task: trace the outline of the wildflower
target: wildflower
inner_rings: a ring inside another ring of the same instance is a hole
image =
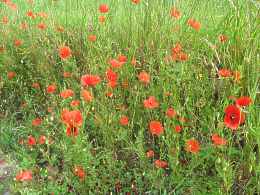
[[[81,95],[84,101],[87,102],[91,102],[93,100],[93,96],[92,95],[90,91],[89,93],[89,91],[84,89],[84,90],[81,91]]]
[[[32,172],[29,170],[23,170],[25,171],[20,171],[16,176],[16,180],[19,181],[28,181],[32,180]]]
[[[197,31],[199,31],[201,27],[201,26],[200,22],[199,22],[194,19],[189,19],[187,23],[187,24]]]
[[[166,116],[169,118],[174,118],[177,114],[175,110],[174,109],[170,107],[171,108],[168,108],[166,112]]]
[[[124,116],[121,116],[120,120],[120,124],[123,126],[127,126],[129,122],[129,120],[127,116],[123,115]]]
[[[72,107],[75,107],[80,105],[80,101],[78,100],[72,100],[70,104]]]
[[[181,14],[179,10],[176,10],[178,9],[174,7],[172,8],[170,13],[171,17],[173,17],[177,19],[179,19],[181,16]]]
[[[167,168],[168,167],[168,163],[166,161],[160,160],[158,159],[157,161],[156,159],[154,163],[156,168]]]
[[[68,111],[70,110],[64,109],[61,114],[61,119],[66,125],[77,126],[81,126],[83,122],[83,118],[81,112],[78,110]]]
[[[27,142],[29,146],[33,146],[36,145],[36,141],[34,137],[31,135],[29,136],[28,137]]]
[[[29,10],[29,12],[28,10],[26,14],[28,18],[29,16],[31,19],[35,19],[36,17],[36,15],[32,12],[34,11]]]
[[[144,100],[144,102],[143,103],[145,108],[149,109],[153,109],[158,107],[159,105],[159,104],[154,96],[150,96],[148,99]]]
[[[119,55],[117,59],[119,61],[117,62],[123,63],[123,64],[127,62],[127,57],[124,55]]]
[[[22,40],[16,39],[15,41],[14,39],[14,44],[16,47],[20,47],[23,43]]]
[[[54,84],[49,84],[51,85],[47,86],[46,91],[47,93],[51,94],[55,93],[56,89],[56,85]]]
[[[150,76],[147,72],[143,71],[139,73],[138,78],[141,83],[145,84],[149,84],[150,80]]]
[[[81,78],[81,82],[82,86],[93,86],[93,87],[100,83],[101,81],[100,77],[96,75],[92,75],[88,74],[87,75],[83,75]]]
[[[22,22],[20,25],[20,29],[23,30],[29,29],[28,28],[28,24],[26,22]]]
[[[83,180],[85,177],[85,172],[82,166],[75,166],[74,169],[74,173],[78,178],[79,176],[80,180]]]
[[[96,35],[90,35],[89,34],[88,39],[90,42],[95,42],[97,38]]]
[[[119,62],[119,61],[115,59],[111,59],[109,62],[113,69],[114,68],[121,68],[124,63],[125,62]]]
[[[227,141],[223,138],[221,137],[217,134],[213,134],[211,137],[212,140],[214,145],[218,146],[225,145],[226,145]]]
[[[239,108],[235,105],[230,105],[225,108],[225,113],[224,122],[227,128],[234,130],[238,128],[240,124],[244,123],[245,119],[245,116],[243,112],[241,112],[240,108]]]
[[[176,43],[174,47],[172,49],[172,54],[177,54],[181,52],[182,51],[182,47],[180,43]]]
[[[36,119],[32,120],[32,126],[35,126],[36,127],[41,125],[42,121],[42,119],[40,118],[34,118]]]
[[[66,124],[67,128],[66,129],[66,135],[69,136],[75,136],[75,138],[78,134],[78,127],[80,127],[81,126],[83,122],[83,118],[81,112],[78,110],[68,111],[70,110],[64,109],[61,114],[61,119],[64,124]]]
[[[242,96],[242,97],[236,99],[236,105],[241,107],[248,106],[252,103],[252,99],[250,97],[246,96]]]
[[[100,14],[101,13],[107,13],[109,10],[109,8],[107,4],[101,4],[99,7]]]
[[[133,2],[131,3],[138,4],[139,4],[141,0],[130,0]]]
[[[225,68],[220,69],[218,71],[218,75],[221,77],[225,77],[223,78],[227,77],[231,77],[232,76],[232,72],[229,70]]]
[[[180,133],[182,129],[183,128],[179,125],[175,126],[175,131],[176,133]]]
[[[146,157],[149,158],[153,158],[155,154],[153,150],[151,150],[151,149],[146,152]]]
[[[46,24],[41,22],[42,23],[40,23],[37,25],[38,29],[43,30],[45,30],[47,28]]]
[[[40,84],[36,82],[35,81],[32,85],[33,88],[36,89],[40,89]]]
[[[149,128],[150,132],[152,135],[156,135],[158,136],[162,134],[164,130],[163,126],[162,126],[161,122],[157,121],[151,121],[149,124]]]
[[[12,71],[11,71],[7,73],[7,76],[9,80],[13,79],[16,75],[16,73]]]
[[[100,23],[104,23],[106,19],[106,17],[104,16],[99,16],[99,18],[98,18]]]
[[[66,99],[70,97],[74,96],[74,91],[70,89],[67,89],[63,91],[60,93],[60,96],[64,99]]]
[[[187,141],[186,144],[186,151],[190,152],[195,154],[199,152],[200,148],[200,145],[198,141],[194,139],[191,139]]]
[[[219,41],[223,43],[227,41],[228,39],[229,38],[225,35],[221,34],[220,36],[219,34]]]
[[[62,46],[64,47],[60,47],[59,50],[59,55],[62,60],[65,60],[71,57],[71,49],[67,46]]]
[[[38,143],[41,144],[41,145],[46,143],[46,136],[42,135],[39,137]]]

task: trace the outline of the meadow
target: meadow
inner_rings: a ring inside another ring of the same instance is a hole
[[[7,190],[12,194],[26,194],[30,195],[43,194],[57,195],[64,194],[193,194],[216,194],[253,195],[260,194],[260,98],[259,75],[260,71],[259,50],[259,17],[260,2],[254,0],[45,0],[0,0],[0,194]],[[16,165],[9,177],[1,177],[1,158]]]

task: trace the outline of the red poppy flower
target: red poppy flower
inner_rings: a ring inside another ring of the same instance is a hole
[[[124,63],[125,62],[119,62],[119,61],[115,59],[111,59],[109,62],[112,68],[121,68]]]
[[[29,146],[31,146],[36,145],[36,141],[35,138],[31,135],[29,136],[28,137],[27,142]]]
[[[59,55],[62,60],[65,60],[71,57],[72,53],[71,55],[71,49],[67,46],[62,46],[64,47],[60,47],[59,50]]]
[[[40,126],[42,122],[42,119],[40,118],[34,118],[36,119],[32,120],[32,125],[35,126]]]
[[[11,71],[7,73],[7,76],[9,80],[13,79],[16,75],[16,73]]]
[[[99,7],[100,14],[101,13],[107,13],[109,10],[109,8],[107,4],[101,4]]]
[[[181,17],[181,14],[179,10],[176,9],[178,8],[173,7],[171,10],[170,15],[175,18],[178,19]]]
[[[73,136],[75,137],[79,135],[77,134],[79,134],[78,127],[72,125],[68,125],[66,130],[66,134],[68,137]]]
[[[218,70],[218,75],[222,77],[231,77],[232,76],[232,72],[230,70],[223,68]]]
[[[119,55],[117,59],[118,61],[122,63],[126,63],[127,61],[127,56],[123,55]]]
[[[139,73],[138,78],[141,83],[145,84],[149,84],[150,80],[150,76],[147,72],[143,71]]]
[[[88,39],[90,42],[95,42],[97,38],[96,35],[90,35],[89,34]]]
[[[137,4],[139,4],[141,0],[132,0],[132,3]]]
[[[46,143],[46,136],[42,135],[39,137],[38,143],[41,144],[41,145]]]
[[[90,102],[94,99],[92,94],[90,94],[92,93],[87,90],[82,90],[81,93],[81,95],[84,101],[86,102]]]
[[[182,129],[183,128],[179,125],[175,126],[175,131],[176,133],[180,133]]]
[[[32,87],[35,89],[40,89],[40,84],[36,82],[32,84]]]
[[[29,29],[28,28],[28,24],[26,22],[22,22],[20,25],[20,29],[23,30]]]
[[[219,35],[219,41],[223,43],[227,41],[228,39],[228,37],[227,36],[222,34],[223,35]]]
[[[225,113],[224,122],[227,128],[229,128],[233,130],[237,129],[238,128],[240,124],[244,123],[245,119],[245,116],[243,112],[241,112],[241,110],[235,105],[230,105],[225,108]]]
[[[28,170],[23,170],[25,171],[20,171],[16,176],[16,180],[19,181],[28,181],[32,180],[32,171]]]
[[[161,135],[164,131],[164,129],[161,123],[162,122],[156,121],[151,121],[149,124],[149,129],[151,134],[153,135],[157,135],[157,136]]]
[[[47,85],[46,92],[50,94],[55,93],[56,89],[56,85],[54,84],[50,84],[48,87]]]
[[[150,96],[148,99],[144,100],[144,102],[143,103],[145,108],[152,109],[156,108],[160,105],[159,104],[154,96]]]
[[[92,75],[88,74],[87,75],[83,75],[81,78],[81,82],[82,86],[93,86],[93,87],[100,83],[101,81],[100,77],[96,75]]]
[[[85,177],[85,172],[82,166],[75,166],[74,169],[74,173],[78,178],[79,176],[80,180],[83,180]]]
[[[64,109],[61,114],[61,118],[64,123],[69,126],[81,126],[83,122],[83,118],[81,112],[79,110],[75,110],[71,111]]]
[[[153,150],[151,150],[151,149],[146,152],[146,157],[149,158],[153,158],[155,154]]]
[[[123,126],[127,126],[129,122],[129,121],[128,117],[123,115],[124,116],[121,116],[120,120],[120,124]]]
[[[200,149],[200,145],[198,141],[194,139],[191,139],[187,141],[186,144],[186,151],[193,153],[196,153],[194,154],[198,153]]]
[[[187,24],[197,31],[199,31],[201,27],[201,26],[200,22],[199,22],[194,19],[189,19],[187,23]]]
[[[165,161],[161,160],[157,159],[159,160],[155,160],[154,164],[155,162],[155,167],[158,168],[167,168],[168,167],[168,163]]]
[[[100,23],[104,23],[106,19],[106,17],[104,16],[99,16],[99,18],[98,18]]]
[[[182,51],[182,47],[180,43],[176,43],[174,47],[172,49],[172,54],[177,54],[181,52]]]
[[[35,19],[36,17],[37,16],[33,13],[34,12],[30,10],[28,11],[27,11],[26,15],[32,19]]]
[[[170,108],[172,107],[168,108],[166,112],[166,116],[169,118],[172,118],[176,116],[177,115],[176,111],[172,108]]]
[[[241,107],[248,106],[252,103],[252,99],[250,97],[246,96],[243,96],[237,99],[236,100],[236,105]]]
[[[70,97],[74,96],[74,91],[70,89],[67,89],[63,91],[60,93],[60,96],[64,99],[66,99]]]
[[[79,106],[80,105],[80,101],[78,100],[75,100],[71,101],[70,105],[73,107]]]
[[[118,79],[118,74],[111,69],[109,68],[106,72],[106,76],[107,80],[116,82]]]
[[[41,22],[42,23],[40,23],[37,25],[38,29],[43,30],[44,30],[48,27],[47,26],[46,24]]]
[[[14,44],[16,47],[20,47],[23,43],[22,40],[16,39],[15,41],[14,39]]]
[[[217,134],[213,134],[211,138],[213,142],[213,144],[217,146],[226,145],[227,142],[226,139],[225,139],[221,137]]]

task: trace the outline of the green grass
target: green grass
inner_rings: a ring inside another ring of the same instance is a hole
[[[12,191],[22,194],[47,194],[53,192],[57,194],[93,194],[116,193],[116,186],[121,185],[120,193],[132,192],[158,194],[255,194],[260,191],[260,173],[259,152],[260,148],[259,75],[259,2],[246,0],[183,1],[165,0],[143,0],[137,5],[132,4],[130,0],[63,0],[35,1],[34,6],[21,1],[15,1],[19,8],[18,12],[12,11],[0,2],[0,17],[7,15],[12,23],[0,26],[0,46],[5,45],[6,51],[0,54],[0,148],[12,157],[19,165],[17,172],[22,169],[33,171],[33,180],[29,182],[13,181],[11,185]],[[84,117],[83,125],[79,129],[79,136],[73,138],[65,136],[66,127],[62,124],[60,115],[63,108],[69,108],[70,99],[62,100],[58,94],[65,89],[73,89],[75,93],[74,99],[80,99],[80,77],[85,74],[97,74],[103,79],[102,83],[90,90],[95,98],[90,104],[82,101],[79,108]],[[223,120],[225,107],[233,102],[228,97],[250,96],[254,103],[246,108],[246,122],[234,132],[224,126]],[[116,58],[119,53],[128,56],[128,62],[119,71],[119,86],[113,90],[114,98],[106,98],[105,93],[111,90],[106,87],[105,72],[109,66],[108,59]],[[171,49],[177,42],[181,43],[183,50],[190,56],[188,61],[167,63],[164,59],[171,54]],[[45,135],[53,140],[54,144],[37,145],[32,148],[18,143],[20,139],[26,140],[29,135],[38,136]],[[235,82],[231,79],[216,78],[215,66],[241,72],[240,82]],[[48,27],[44,32],[36,28],[41,19],[37,18],[32,20],[25,16],[28,10],[35,12],[45,11],[49,17],[44,21]],[[148,128],[150,120],[160,120],[163,124],[166,133],[158,137],[150,135]],[[185,150],[185,142],[192,138],[198,140],[202,148],[198,154],[191,154]],[[98,8],[101,3],[107,3],[110,8],[105,24],[98,24]],[[73,57],[66,61],[61,61],[58,55],[58,48],[64,44],[68,45],[73,52]],[[173,106],[180,116],[189,119],[186,123],[164,117],[168,106]],[[160,103],[159,108],[152,110],[143,109],[143,101],[150,96],[155,96]],[[226,138],[227,146],[216,147],[212,145],[211,136],[214,132]],[[151,74],[151,83],[147,86],[143,86],[136,77],[143,70]],[[72,173],[75,165],[82,165],[87,174],[82,182]],[[201,28],[198,32],[188,26],[186,21],[192,17],[201,22]],[[169,163],[168,169],[159,169],[154,166],[154,160],[159,158]],[[183,14],[179,20],[171,18],[169,12],[174,5]],[[56,83],[57,87],[56,95],[46,94],[45,89],[50,83]],[[120,115],[128,115],[130,124],[123,128],[119,123]],[[33,127],[31,123],[36,116],[44,119],[40,127]],[[19,30],[19,24],[26,20],[30,26],[28,31]],[[13,46],[13,39],[22,39],[24,43],[19,49]],[[217,37],[221,34],[227,35],[228,41],[221,44]],[[156,155],[151,159],[146,158],[146,152],[152,148]],[[88,34],[96,34],[97,41],[92,43],[87,40]],[[177,125],[185,127],[179,135],[172,129]],[[73,78],[63,79],[63,71],[72,72]],[[6,77],[9,71],[15,71],[17,76],[11,80]],[[40,90],[31,87],[33,82],[40,82]],[[57,26],[63,26],[65,30],[62,34],[55,30]],[[134,56],[137,60],[137,67],[129,63]],[[125,90],[121,84],[128,81],[128,86]],[[53,107],[52,114],[47,111],[47,107]],[[24,107],[20,107],[23,102],[28,104]],[[171,92],[169,97],[163,94]],[[123,104],[127,109],[122,109]]]

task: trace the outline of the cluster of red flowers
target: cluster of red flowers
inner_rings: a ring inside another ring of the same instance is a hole
[[[83,118],[81,112],[78,110],[74,110],[70,111],[66,109],[64,109],[61,114],[61,119],[63,123],[67,126],[66,132],[67,136],[77,136],[79,134],[78,127],[80,127],[81,126],[83,122]]]

